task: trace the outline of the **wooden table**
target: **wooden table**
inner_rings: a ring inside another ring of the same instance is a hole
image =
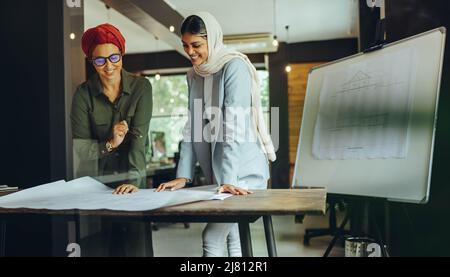
[[[319,188],[317,189],[279,189],[259,190],[250,195],[230,197],[223,201],[203,201],[163,208],[155,210],[136,212],[101,210],[90,211],[84,210],[57,210],[7,209],[0,209],[0,216],[2,224],[2,228],[6,229],[6,222],[9,217],[25,214],[43,214],[59,216],[65,220],[75,220],[81,216],[99,216],[112,218],[120,220],[126,220],[152,222],[238,222],[243,256],[248,258],[253,255],[249,224],[263,217],[266,240],[269,256],[277,256],[276,246],[273,231],[271,215],[280,215],[314,214],[323,215],[326,211],[326,189]],[[0,249],[4,251],[5,239],[5,230],[0,238]],[[147,246],[151,249],[151,245]]]

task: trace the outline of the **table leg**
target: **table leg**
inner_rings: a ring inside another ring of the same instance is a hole
[[[271,216],[264,216],[263,218],[264,226],[266,241],[268,252],[269,257],[277,257],[277,252],[273,229],[272,220]]]
[[[6,220],[1,220],[0,223],[0,257],[5,257],[6,253]]]
[[[145,256],[148,257],[154,257],[153,247],[152,240],[152,223],[150,222],[145,222],[145,232],[144,236],[145,240]]]
[[[79,243],[79,240],[77,240],[78,236],[78,235],[77,222],[75,221],[67,221],[67,233],[68,243]]]
[[[242,256],[245,257],[253,257],[252,245],[251,238],[249,223],[247,222],[239,222],[239,229],[240,237],[242,252]]]
[[[75,221],[69,220],[66,221],[67,229],[66,239],[64,240],[67,244],[66,249],[67,257],[81,257],[82,255],[82,250],[80,245],[79,234],[79,226],[78,219],[75,219]],[[56,255],[59,252],[55,252]]]

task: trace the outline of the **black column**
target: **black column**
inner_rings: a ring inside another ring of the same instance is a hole
[[[2,46],[2,72],[2,119],[3,139],[7,139],[2,144],[1,183],[19,186],[25,188],[50,181],[50,168],[51,164],[49,136],[50,130],[49,96],[48,53],[48,43],[47,20],[48,14],[46,1],[19,0],[2,2],[0,11]]]
[[[279,134],[274,134],[278,136],[274,140],[274,144],[277,139],[279,144],[274,146],[279,148],[276,152],[277,156],[277,160],[272,165],[272,170],[271,174],[272,178],[272,188],[289,188],[289,144],[288,99],[288,84],[287,75],[285,71],[285,67],[287,64],[287,47],[285,43],[280,43],[278,52],[269,55],[269,80],[270,102],[271,107],[275,107],[279,108]]]
[[[369,7],[366,0],[359,0],[360,27],[360,47],[361,51],[365,50],[375,43],[375,39],[376,29],[377,23],[380,18],[380,8],[376,7],[372,8]],[[385,2],[390,2],[389,0]]]

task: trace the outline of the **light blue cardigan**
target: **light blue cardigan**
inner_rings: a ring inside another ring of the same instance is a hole
[[[250,189],[265,189],[270,175],[267,157],[262,151],[257,142],[223,142],[219,141],[205,142],[202,138],[202,142],[181,142],[180,159],[177,171],[177,178],[186,178],[192,180],[194,175],[194,168],[198,161],[209,184],[230,184],[238,186],[246,186]],[[251,104],[251,78],[249,70],[243,60],[236,58],[228,62],[220,71],[213,75],[212,106],[219,107],[225,113],[225,107],[236,107],[249,108]],[[203,101],[204,78],[198,75],[191,69],[186,76],[189,88],[189,107],[191,119],[191,130],[195,129],[194,110],[194,100]],[[238,121],[238,128],[245,128],[246,132],[254,132],[248,121]],[[220,121],[219,128],[224,129],[223,121]],[[208,121],[203,120],[203,127]],[[191,141],[193,141],[194,131],[192,133]]]

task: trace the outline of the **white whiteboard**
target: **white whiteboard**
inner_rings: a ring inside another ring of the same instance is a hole
[[[427,203],[429,194],[434,136],[445,42],[445,28],[439,28],[388,45],[377,51],[359,54],[330,63],[313,68],[309,76],[301,129],[293,180],[293,187],[327,187],[327,193],[385,198],[395,201]]]

